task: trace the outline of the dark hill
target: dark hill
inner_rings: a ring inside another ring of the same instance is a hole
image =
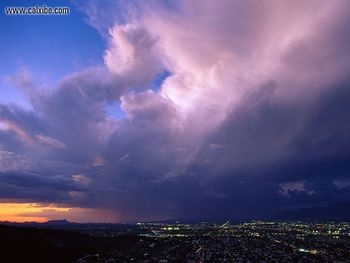
[[[46,228],[39,228],[21,227],[4,225],[0,225],[0,262],[34,262],[38,263],[45,262],[59,263],[74,262],[85,255],[98,254],[102,254],[106,251],[110,251],[117,248],[123,249],[133,247],[135,240],[131,237],[121,237],[117,239],[110,238],[94,237],[81,233],[72,231],[58,230]]]
[[[75,262],[76,259],[84,255],[95,251],[91,241],[88,236],[75,232],[62,231],[49,229],[40,229],[17,227],[0,225],[0,245],[1,249],[0,254],[0,262]]]

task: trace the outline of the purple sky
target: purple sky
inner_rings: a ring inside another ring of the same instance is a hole
[[[187,1],[106,1],[88,0],[69,3],[73,13],[65,17],[1,16],[0,69],[0,200],[70,208],[70,214],[44,210],[38,215],[50,218],[65,217],[80,221],[114,221],[155,220],[175,218],[200,219],[244,219],[269,217],[284,209],[325,205],[350,200],[350,2],[346,0],[324,1],[269,0]],[[22,4],[9,1],[0,7]]]

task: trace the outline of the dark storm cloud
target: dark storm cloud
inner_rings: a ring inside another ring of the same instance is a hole
[[[77,191],[84,191],[83,187],[79,185],[68,177],[57,175],[43,174],[43,171],[39,174],[28,172],[22,172],[19,171],[15,172],[4,172],[0,173],[1,183],[0,182],[1,198],[22,200],[26,199],[30,201],[53,202],[71,202],[72,197],[68,194]]]

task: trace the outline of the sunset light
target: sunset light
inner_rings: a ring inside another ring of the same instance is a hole
[[[0,203],[0,221],[28,222],[33,222],[31,221],[40,222],[44,222],[49,219],[41,214],[45,213],[64,213],[69,211],[69,208],[59,208],[52,205],[42,205],[35,203]]]

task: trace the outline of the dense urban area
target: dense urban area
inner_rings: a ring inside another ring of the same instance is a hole
[[[227,223],[220,225],[204,223],[200,224],[138,224],[139,228],[134,229],[139,237],[129,255],[125,255],[120,251],[116,250],[105,256],[99,255],[86,256],[77,261],[78,263],[88,262],[91,257],[102,262],[225,262],[287,262],[298,261],[305,262],[350,261],[350,229],[348,223],[307,224],[298,222],[290,223],[256,222],[237,224]],[[89,232],[92,235],[113,237],[119,233],[112,231],[96,231]],[[127,229],[127,231],[133,231],[133,229]]]
[[[258,221],[235,224],[228,222],[222,224],[210,223],[185,224],[180,222],[168,223],[107,224],[78,224],[65,221],[39,225],[13,226],[1,226],[0,231],[1,235],[0,242],[3,252],[0,256],[0,262],[17,262],[15,257],[22,257],[24,263],[31,258],[37,262],[74,262],[79,263],[102,262],[157,262],[161,263],[172,262],[350,262],[350,223],[343,222],[319,223],[285,222],[262,222]],[[12,250],[24,250],[23,253],[10,255]],[[12,242],[14,247],[10,248]]]

